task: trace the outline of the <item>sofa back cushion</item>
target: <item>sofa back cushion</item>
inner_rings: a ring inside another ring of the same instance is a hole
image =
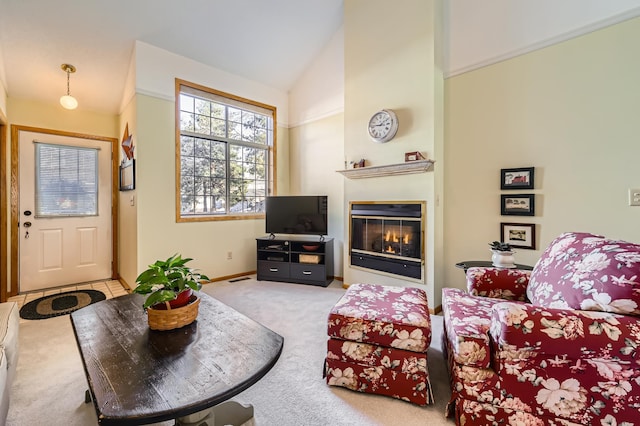
[[[611,240],[601,236],[587,233],[564,233],[555,239],[544,252],[532,271],[526,297],[535,305],[556,308],[564,308],[610,312],[628,315],[640,316],[640,245],[622,241]]]

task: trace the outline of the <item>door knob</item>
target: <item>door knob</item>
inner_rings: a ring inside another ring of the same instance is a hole
[[[29,228],[32,224],[31,222],[27,221],[28,222],[24,222],[23,225],[24,227]]]

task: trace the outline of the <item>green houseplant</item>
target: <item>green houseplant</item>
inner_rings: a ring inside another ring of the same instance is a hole
[[[489,243],[491,250],[495,250],[501,252],[508,252],[512,251],[512,249],[509,243],[502,242],[496,241],[492,241],[494,242]]]
[[[184,304],[188,303],[191,292],[200,290],[202,286],[201,281],[210,279],[205,275],[185,265],[193,259],[191,258],[182,258],[180,254],[175,254],[164,261],[158,260],[136,278],[137,287],[132,291],[139,294],[148,295],[143,305],[144,309],[168,302],[175,301],[180,298],[184,298]],[[174,304],[171,308],[178,307]]]

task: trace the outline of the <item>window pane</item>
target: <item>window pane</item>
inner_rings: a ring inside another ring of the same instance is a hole
[[[204,100],[195,98],[195,112],[199,114],[205,115],[209,117],[211,112],[210,103],[208,100]]]
[[[263,129],[257,129],[256,131],[255,138],[254,142],[264,144],[268,143],[267,142],[267,131]]]
[[[267,117],[263,115],[256,114],[255,117],[255,126],[258,128],[262,129],[266,129],[267,123]]]
[[[230,122],[229,125],[229,133],[228,137],[231,139],[237,140],[241,140],[242,130],[242,125],[239,123],[234,123]]]
[[[222,196],[226,195],[226,179],[218,179],[214,178],[213,180],[212,178],[212,193],[213,195]]]
[[[211,170],[210,175],[213,177],[220,178],[224,178],[226,175],[226,162],[222,161],[213,161],[209,164],[211,165]]]
[[[36,217],[77,216],[94,216],[98,214],[98,151],[94,149],[37,143],[35,152],[36,174]]]
[[[195,121],[193,113],[185,112],[181,112],[180,115],[180,126],[181,130],[190,131],[194,131],[194,121]]]
[[[183,84],[181,88],[179,114],[181,135],[178,153],[180,157],[180,190],[179,199],[182,215],[232,214],[264,211],[264,197],[269,188],[270,152],[269,145],[272,139],[272,126],[275,109],[250,102],[244,102],[215,91],[202,90]],[[262,144],[266,149],[256,148],[247,144]],[[200,133],[201,137],[193,137],[185,132]]]
[[[194,155],[197,157],[208,157],[209,155],[210,147],[210,143],[208,140],[199,138],[195,140]]]
[[[225,120],[226,118],[225,116],[226,108],[224,105],[216,103],[212,103],[211,106],[211,116],[217,118]]]
[[[242,147],[234,145],[230,145],[230,160],[233,161],[241,161],[242,159]]]
[[[190,96],[181,94],[180,97],[180,109],[183,111],[190,112],[194,112],[194,98]]]
[[[181,137],[181,144],[180,149],[181,155],[185,155],[192,156],[194,152],[194,139],[190,137],[182,136]]]
[[[228,120],[232,122],[239,123],[241,123],[242,111],[238,109],[229,107],[228,110]]]
[[[255,171],[256,179],[264,181],[266,177],[264,165],[260,164],[257,164],[255,167]]]
[[[199,115],[199,114],[195,116],[196,120],[195,125],[195,130],[193,130],[197,133],[206,134],[210,134],[211,122],[211,118],[207,115]]]
[[[242,178],[243,170],[242,163],[240,162],[230,162],[230,177],[233,179],[237,179]]]
[[[215,118],[211,120],[211,135],[221,137],[226,137],[226,121],[225,121],[221,119],[215,119]]]
[[[181,212],[184,214],[193,214],[195,210],[194,209],[194,205],[195,201],[193,196],[186,197],[184,196],[180,199],[182,200],[181,205]]]

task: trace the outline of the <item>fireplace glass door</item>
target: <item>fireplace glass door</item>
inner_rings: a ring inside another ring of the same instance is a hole
[[[421,245],[420,236],[420,221],[408,219],[374,219],[359,217],[352,217],[352,249],[367,252],[373,254],[382,254],[390,257],[407,258],[411,260],[420,259],[420,249]]]
[[[422,229],[423,224],[422,205],[418,203],[414,204],[355,204],[351,205],[350,251],[351,265],[407,277],[421,279],[422,275],[423,254]]]

